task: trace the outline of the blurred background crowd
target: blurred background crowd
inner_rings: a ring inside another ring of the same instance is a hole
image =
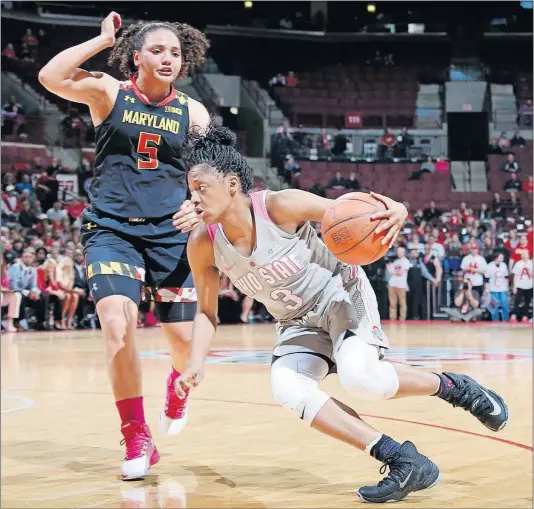
[[[348,192],[373,190],[404,202],[410,213],[401,236],[385,258],[365,268],[376,293],[383,320],[478,320],[527,321],[532,319],[532,195],[533,191],[532,108],[532,2],[462,3],[449,10],[446,3],[429,5],[417,2],[344,3],[308,2],[214,2],[201,9],[194,3],[181,4],[179,13],[170,14],[165,7],[105,2],[69,4],[46,2],[2,2],[2,137],[1,284],[2,326],[5,331],[98,327],[80,242],[80,222],[92,176],[94,156],[94,131],[86,107],[52,96],[38,84],[37,75],[42,65],[59,51],[98,34],[100,19],[111,10],[119,10],[124,20],[178,17],[204,30],[213,44],[206,63],[193,77],[177,82],[176,87],[203,103],[238,134],[239,148],[255,172],[255,189],[296,187],[333,199]],[[223,277],[221,284],[219,316],[221,324],[272,320],[264,308],[241,294]],[[142,302],[139,326],[157,325],[151,302]],[[93,58],[85,67],[117,74],[117,70],[106,68],[104,53]]]

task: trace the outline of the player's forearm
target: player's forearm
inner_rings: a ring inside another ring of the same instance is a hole
[[[41,70],[39,74],[39,79],[42,85],[46,88],[62,82],[70,77],[78,67],[91,58],[113,44],[111,39],[101,34],[96,37],[76,46],[71,47],[61,52],[51,59]]]
[[[217,322],[216,321],[216,316],[210,317],[205,313],[200,312],[196,314],[193,324],[193,328],[191,349],[189,361],[189,365],[197,365],[203,363],[208,353],[215,334]]]

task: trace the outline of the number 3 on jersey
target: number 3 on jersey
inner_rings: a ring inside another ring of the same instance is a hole
[[[143,170],[154,170],[158,168],[159,163],[157,155],[158,147],[161,142],[161,135],[152,133],[140,132],[137,149],[138,153],[145,156],[149,159],[147,160],[139,158],[137,162],[138,169]]]

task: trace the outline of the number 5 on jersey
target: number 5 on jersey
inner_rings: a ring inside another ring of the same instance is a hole
[[[158,168],[159,163],[157,155],[158,147],[161,142],[161,135],[152,133],[140,132],[137,149],[137,153],[144,155],[148,160],[138,158],[137,163],[138,169],[143,170],[154,170]]]

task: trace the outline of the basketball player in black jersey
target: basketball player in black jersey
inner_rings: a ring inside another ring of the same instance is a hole
[[[142,396],[140,359],[134,341],[141,290],[144,282],[151,288],[163,329],[169,340],[173,369],[167,380],[168,387],[165,408],[160,417],[160,429],[167,434],[178,433],[185,424],[187,416],[186,401],[177,399],[173,386],[188,359],[191,326],[190,321],[194,318],[196,297],[186,258],[187,233],[177,233],[172,223],[175,211],[187,209],[186,190],[186,172],[181,157],[183,139],[192,125],[201,130],[209,123],[209,116],[204,106],[174,89],[172,83],[203,62],[209,43],[199,31],[186,24],[161,22],[137,22],[124,29],[117,41],[116,34],[121,27],[121,17],[113,11],[102,23],[100,36],[59,53],[40,71],[40,83],[50,91],[67,100],[87,104],[96,129],[96,146],[94,176],[89,192],[91,204],[85,212],[82,233],[90,288],[96,303],[105,341],[112,388],[121,419],[126,453],[121,469],[122,479],[140,479],[160,458],[145,421]],[[104,72],[89,72],[78,67],[108,47],[113,47],[108,63],[118,62],[128,81],[120,82]]]

